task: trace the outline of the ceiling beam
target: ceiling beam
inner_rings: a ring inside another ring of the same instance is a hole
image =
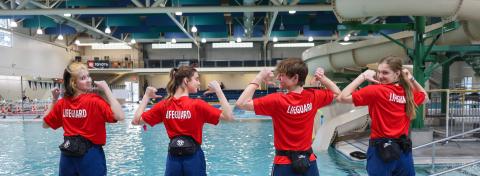
[[[156,0],[150,7],[150,8],[159,7],[161,6],[164,7],[167,1],[168,0]]]
[[[278,12],[274,12],[271,19],[270,18],[268,29],[265,34],[264,40],[264,44],[265,46],[268,42],[270,38],[271,33],[273,29],[274,24],[278,15]]]
[[[17,9],[21,9],[25,7],[29,2],[31,0],[23,0],[20,4],[20,5],[15,8]]]
[[[308,42],[308,36],[298,36],[296,37],[277,37],[279,42],[279,43],[284,42]],[[151,43],[166,42],[170,42],[170,40],[164,39],[154,38],[156,39],[136,39],[137,43],[139,42],[144,43]],[[339,37],[335,36],[323,36],[321,37],[313,37],[316,42],[320,42],[323,41],[328,42],[336,40]],[[351,39],[353,41],[370,39],[375,38],[380,38],[383,36],[352,36]],[[251,37],[253,38],[246,39],[242,39],[242,42],[263,42],[265,38],[263,37]],[[229,42],[230,38],[208,38],[208,42]],[[181,39],[176,39],[178,43],[191,42],[191,39],[185,38],[179,38]],[[82,40],[82,42],[92,43],[96,40],[92,39],[90,40]]]
[[[100,14],[104,15],[113,14],[148,14],[169,13],[173,13],[178,11],[182,11],[184,13],[207,13],[242,12],[240,13],[249,12],[287,12],[290,10],[294,10],[298,12],[303,11],[332,11],[333,7],[330,5],[283,5],[274,7],[270,6],[224,6],[220,7],[216,6],[206,6],[184,7],[163,7],[141,8],[136,7],[132,8],[97,8],[67,9],[39,9],[17,10],[1,10],[0,15],[62,15],[67,13],[74,14]],[[37,1],[29,1],[31,3]]]
[[[141,8],[145,7],[142,3],[137,0],[132,0],[130,1],[138,7],[142,7]]]
[[[2,1],[0,1],[0,8],[5,9],[10,9],[6,6],[8,5],[4,5],[6,4]]]
[[[82,22],[73,18],[65,17],[63,17],[63,14],[58,16],[61,17],[66,20],[70,22],[80,26],[84,28],[94,32],[111,39],[122,43],[127,43],[122,40],[107,34],[100,30]],[[50,8],[38,2],[34,1],[30,1],[30,4],[32,4],[36,6],[45,10],[47,10]],[[51,18],[53,17],[48,16]],[[54,17],[53,19],[55,19]]]

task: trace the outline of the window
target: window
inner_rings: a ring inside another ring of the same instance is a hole
[[[9,29],[10,27],[9,28],[10,19],[0,19],[0,46],[4,46],[11,47],[12,41],[12,36],[11,32],[10,32],[4,29]]]
[[[473,78],[471,77],[464,77],[463,81],[462,79],[462,84],[464,88],[468,90],[472,89],[473,83]]]

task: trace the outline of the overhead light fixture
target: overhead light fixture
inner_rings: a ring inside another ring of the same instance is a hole
[[[136,41],[133,37],[130,42],[131,44],[135,44],[136,42]]]
[[[62,34],[61,34],[59,35],[58,35],[57,39],[60,40],[64,40],[64,38]]]
[[[133,49],[130,46],[125,43],[111,43],[105,44],[101,43],[91,44],[92,49],[97,50],[103,50],[120,49]]]
[[[37,27],[36,34],[41,35],[43,34],[43,30],[39,27],[38,29]]]
[[[339,42],[340,45],[348,45],[353,44],[353,42]]]
[[[69,13],[66,13],[62,15],[65,17],[71,17],[73,15]]]
[[[11,19],[10,23],[10,27],[13,28],[19,27],[18,26],[17,22],[13,19]]]
[[[177,42],[175,38],[172,38],[171,41],[171,43],[175,44]]]
[[[176,13],[175,11],[175,15],[180,16],[183,14],[181,11],[177,11]]]
[[[282,48],[291,47],[312,47],[316,45],[313,43],[277,43],[273,45],[275,46],[274,47],[280,48],[284,47]]]
[[[237,36],[236,41],[238,43],[242,42],[242,40],[239,36],[238,38]]]
[[[289,10],[289,14],[295,14],[297,12],[294,10]]]
[[[253,42],[243,42],[241,43],[229,42],[227,43],[212,43],[212,48],[253,48]]]
[[[159,43],[157,44],[152,44],[152,49],[185,49],[192,48],[192,43],[181,43],[173,44],[168,42],[164,44]]]
[[[109,26],[106,27],[104,32],[107,34],[110,34],[111,32],[111,30]]]
[[[278,42],[278,38],[277,37],[273,37],[273,42]]]
[[[202,38],[201,41],[201,43],[206,43],[206,39],[204,38]]]
[[[196,33],[198,29],[197,30],[196,26],[192,26],[191,31],[192,33]]]
[[[79,40],[77,40],[79,39],[75,40],[75,44],[78,45],[80,45],[81,44]]]
[[[312,36],[309,36],[308,39],[309,42],[312,42],[314,40]]]

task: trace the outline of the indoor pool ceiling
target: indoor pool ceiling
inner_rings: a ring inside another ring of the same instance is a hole
[[[139,43],[148,43],[167,42],[175,38],[177,42],[191,42],[197,45],[202,42],[225,41],[236,41],[238,37],[243,41],[250,41],[266,43],[274,39],[285,42],[304,42],[308,41],[323,42],[341,39],[344,31],[337,30],[338,21],[334,13],[330,0],[155,0],[44,0],[0,0],[0,18],[16,20],[18,27],[12,30],[23,31],[32,35],[40,28],[51,40],[55,40],[61,33],[71,44],[77,39],[98,42],[127,42],[133,39]],[[412,22],[411,17],[374,17],[363,20],[372,23],[407,23]],[[358,40],[369,37],[369,32],[359,32],[351,39]],[[397,30],[381,31],[387,34],[397,32]],[[107,27],[110,33],[106,32]]]

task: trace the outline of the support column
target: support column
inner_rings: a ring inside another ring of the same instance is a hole
[[[415,16],[415,34],[414,41],[415,43],[413,68],[414,76],[418,83],[423,87],[425,86],[425,75],[424,71],[425,69],[424,56],[426,56],[424,41],[423,34],[424,36],[425,31],[426,21],[426,17],[419,16]],[[417,108],[416,118],[412,123],[412,128],[423,128],[424,126],[424,118],[423,120],[424,112],[424,105],[422,105]]]
[[[443,66],[442,64],[442,76],[441,89],[448,89],[449,87],[449,73],[450,69],[449,68],[452,63],[451,61],[447,63],[446,62]],[[446,113],[447,101],[446,98],[446,92],[441,94],[441,113],[444,114]]]

